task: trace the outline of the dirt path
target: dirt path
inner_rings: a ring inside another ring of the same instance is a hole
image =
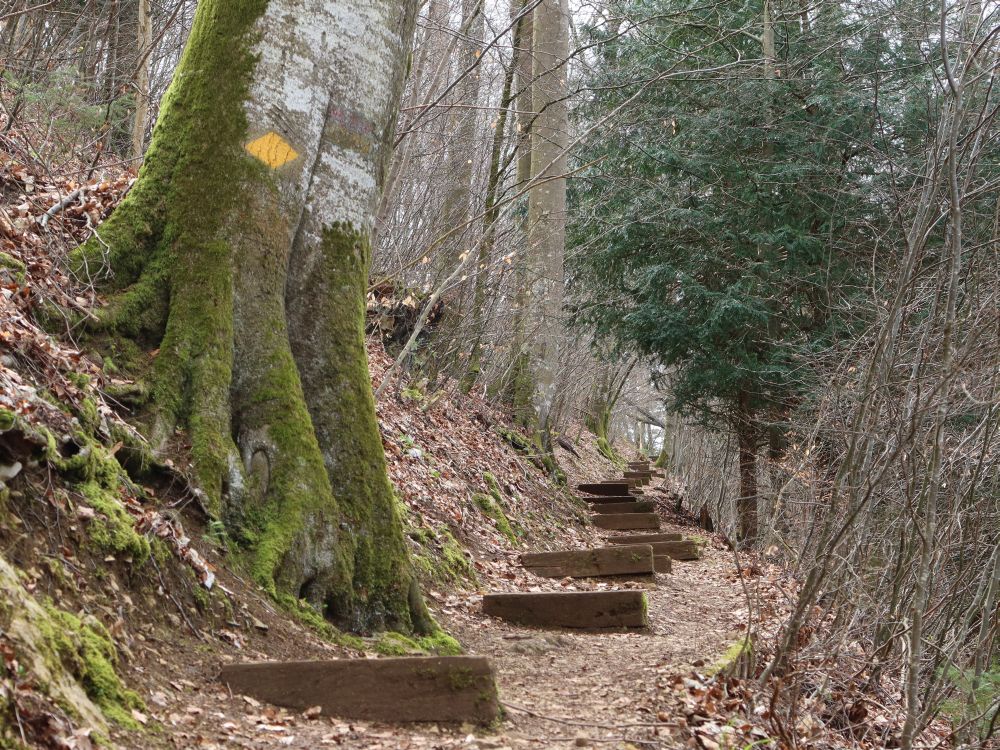
[[[657,575],[655,582],[566,582],[542,580],[526,574],[490,576],[490,590],[580,590],[637,585],[648,590],[650,629],[646,632],[585,633],[517,627],[480,615],[478,595],[448,596],[437,602],[438,617],[463,643],[469,652],[493,658],[506,715],[500,726],[486,731],[470,726],[448,728],[425,725],[402,727],[343,721],[322,717],[312,720],[226,693],[204,673],[204,684],[197,680],[175,682],[171,697],[154,715],[166,725],[165,747],[236,748],[318,748],[322,747],[379,748],[540,748],[566,746],[617,748],[677,746],[669,731],[679,720],[662,709],[662,696],[690,667],[714,663],[739,636],[739,627],[745,613],[741,590],[729,552],[709,546],[699,561],[675,562],[672,575]]]
[[[646,632],[584,633],[522,628],[475,616],[455,618],[452,627],[471,651],[492,657],[497,670],[502,698],[508,710],[500,736],[510,747],[544,747],[561,743],[608,746],[627,740],[644,746],[669,747],[663,719],[674,720],[661,711],[659,696],[676,675],[696,663],[713,662],[738,638],[742,595],[738,581],[729,581],[735,567],[725,551],[710,549],[701,560],[674,564],[672,575],[657,575],[655,584],[648,584],[650,629]]]

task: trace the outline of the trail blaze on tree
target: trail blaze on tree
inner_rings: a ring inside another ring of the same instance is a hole
[[[151,426],[155,446],[162,448],[180,427],[190,436],[195,474],[209,506],[244,550],[256,579],[276,595],[305,598],[335,621],[353,628],[433,629],[410,569],[378,431],[364,348],[363,318],[373,216],[382,188],[415,20],[416,4],[408,0],[375,0],[357,5],[320,0],[303,4],[285,0],[206,0],[200,3],[187,46],[167,95],[139,179],[128,197],[76,257],[80,272],[94,274],[108,267],[108,284],[115,292],[100,325],[107,334],[159,350],[152,372]]]

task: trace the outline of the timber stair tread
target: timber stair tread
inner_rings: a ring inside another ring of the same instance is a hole
[[[655,503],[651,501],[645,501],[631,500],[631,501],[600,503],[591,503],[590,508],[593,512],[600,514],[629,513],[650,513],[655,511]]]
[[[222,667],[220,679],[232,691],[280,706],[301,711],[320,705],[323,714],[340,718],[389,722],[409,722],[413,721],[491,723],[500,715],[494,668],[489,659],[479,656],[447,656],[247,663],[228,664]]]
[[[642,487],[657,478],[665,478],[665,473],[643,461],[628,463],[620,478],[577,484],[578,500],[587,501],[593,525],[607,531],[652,532],[606,535],[605,547],[520,554],[520,563],[525,570],[541,577],[572,578],[670,573],[674,560],[695,560],[700,558],[700,545],[679,533],[659,531],[661,524],[654,500],[643,500]],[[521,625],[557,628],[603,629],[644,628],[647,624],[646,593],[631,589],[616,589],[604,591],[498,592],[484,594],[481,611],[486,615]]]
[[[603,513],[592,515],[591,520],[594,525],[600,528],[611,530],[660,529],[660,522],[658,514],[646,512],[648,513]]]
[[[644,592],[635,590],[614,590],[610,591],[508,593],[493,593],[484,595],[482,607],[484,614],[517,624],[539,626],[572,628],[589,630],[631,628],[644,628],[648,626],[646,597]]]
[[[520,556],[521,565],[527,570],[542,577],[570,577],[579,578],[605,576],[650,575],[655,572],[654,557],[651,545],[617,545],[608,547],[535,553],[525,553]]]

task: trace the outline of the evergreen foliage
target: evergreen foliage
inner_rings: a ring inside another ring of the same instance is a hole
[[[591,95],[578,114],[586,122],[600,123],[580,155],[580,164],[589,164],[574,187],[577,220],[572,229],[571,292],[576,322],[594,331],[598,340],[649,358],[672,408],[715,428],[732,428],[739,438],[744,497],[755,503],[754,458],[764,440],[780,443],[789,413],[812,392],[811,361],[841,340],[857,334],[866,317],[859,314],[879,261],[871,253],[885,224],[884,195],[895,176],[876,155],[887,138],[912,138],[919,119],[910,111],[925,87],[918,82],[884,84],[881,71],[901,63],[906,51],[888,44],[878,20],[859,13],[848,16],[829,3],[810,21],[804,13],[775,11],[776,60],[763,59],[762,29],[765,17],[762,3],[691,5],[678,0],[625,0],[615,6],[615,22],[589,31],[598,48],[589,80]],[[872,102],[881,85],[892,103],[880,110]],[[884,110],[900,115],[895,125],[884,120]]]

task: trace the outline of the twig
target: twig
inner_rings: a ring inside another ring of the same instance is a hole
[[[81,186],[54,205],[48,209],[44,215],[39,219],[39,223],[42,228],[45,228],[50,219],[74,202],[78,197],[82,197],[86,187]]]

